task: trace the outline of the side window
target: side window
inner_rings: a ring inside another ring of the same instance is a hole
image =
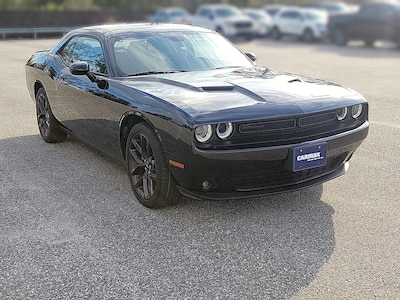
[[[365,4],[365,5],[361,7],[360,12],[360,16],[365,19],[376,19],[376,15],[377,9],[373,3],[369,4]]]
[[[200,9],[199,16],[206,18],[211,18],[212,14],[210,10],[206,9],[202,9],[201,11]]]
[[[294,11],[288,11],[283,13],[282,13],[281,17],[287,19],[296,19],[300,17],[300,14],[298,12]]]
[[[59,52],[59,54],[63,59],[68,66],[72,63],[73,63],[73,56],[72,58],[73,53],[73,49],[76,42],[77,42],[78,38],[72,38],[72,39],[68,41],[68,42]]]
[[[103,51],[101,45],[99,41],[93,38],[89,37],[77,37],[72,39],[61,49],[60,54],[68,66],[74,62],[79,61],[86,61],[89,65],[90,71],[96,73],[107,74],[106,66]]]

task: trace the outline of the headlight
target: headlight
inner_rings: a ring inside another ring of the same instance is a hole
[[[351,108],[351,114],[354,119],[357,119],[362,113],[363,108],[362,104],[356,104],[358,105],[353,105]]]
[[[347,111],[348,111],[347,107],[343,107],[345,108],[341,108],[337,110],[336,114],[337,120],[341,121],[345,119],[347,115]]]
[[[219,138],[224,140],[228,138],[229,138],[233,131],[233,127],[232,123],[220,123],[222,124],[218,124],[216,128],[216,133]]]
[[[206,142],[211,138],[212,134],[212,126],[210,125],[201,125],[195,129],[195,137],[199,142],[204,143]]]

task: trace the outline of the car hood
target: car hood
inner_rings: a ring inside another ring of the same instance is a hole
[[[233,15],[235,16],[231,16],[222,18],[220,19],[226,22],[241,22],[245,21],[249,22],[253,22],[251,18],[245,15]]]
[[[325,81],[257,67],[258,68],[242,68],[168,74],[134,77],[123,80],[123,84],[141,91],[149,95],[170,103],[188,114],[198,122],[218,120],[233,121],[247,119],[260,119],[268,117],[277,117],[285,115],[293,115],[316,112],[354,104],[366,101],[361,95],[354,91]]]

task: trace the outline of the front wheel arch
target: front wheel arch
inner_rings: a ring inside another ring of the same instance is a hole
[[[127,113],[121,118],[120,123],[120,144],[124,159],[126,159],[126,154],[125,152],[127,139],[130,132],[133,127],[138,124],[143,122],[144,123],[150,127],[155,131],[156,131],[154,127],[148,119],[143,115],[137,112],[131,112]]]

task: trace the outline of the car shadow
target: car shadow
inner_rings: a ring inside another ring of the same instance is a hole
[[[332,220],[333,208],[321,200],[323,189],[322,185],[296,192],[242,200],[226,201],[201,201],[184,198],[176,206],[155,210],[146,209],[134,199],[124,168],[74,139],[58,144],[45,144],[38,135],[0,139],[0,174],[2,215],[0,227],[3,235],[2,251],[4,260],[3,283],[7,295],[19,296],[34,295],[44,298],[61,298],[88,293],[94,298],[104,298],[111,293],[120,299],[129,298],[142,299],[181,298],[280,299],[289,297],[310,284],[333,253],[335,246],[334,224]]]

